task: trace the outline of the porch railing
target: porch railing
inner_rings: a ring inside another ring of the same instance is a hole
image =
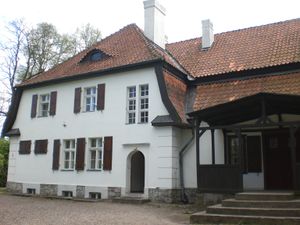
[[[208,192],[220,192],[225,193],[223,192],[233,193],[237,192],[242,191],[242,185],[243,187],[241,169],[239,165],[221,165],[215,164],[213,165],[199,165],[199,172],[198,183],[199,191]]]

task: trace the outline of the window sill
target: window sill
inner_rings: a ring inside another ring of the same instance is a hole
[[[101,169],[88,169],[85,171],[90,172],[101,172],[103,170]]]
[[[73,169],[62,169],[59,171],[66,172],[71,172],[75,170]]]

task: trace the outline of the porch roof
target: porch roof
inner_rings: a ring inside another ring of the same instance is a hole
[[[276,114],[291,114],[300,115],[300,95],[279,94],[269,93],[264,93],[262,92],[245,97],[232,101],[210,107],[190,113],[189,114],[190,116],[198,118],[203,121],[207,122],[211,125],[225,125],[237,123],[254,119],[260,118],[264,112],[266,116]]]

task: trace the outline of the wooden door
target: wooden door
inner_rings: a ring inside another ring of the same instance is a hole
[[[144,157],[142,153],[138,151],[139,152],[134,153],[131,158],[131,192],[134,193],[143,193],[144,191],[145,170],[145,161]]]
[[[285,190],[292,189],[292,169],[291,154],[289,146],[289,134],[288,130],[276,130],[272,131],[264,132],[263,136],[264,142],[264,162],[265,168],[264,166],[265,178],[265,188],[271,190]]]

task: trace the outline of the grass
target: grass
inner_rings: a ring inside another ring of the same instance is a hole
[[[6,193],[6,188],[4,187],[0,187],[0,194]]]

